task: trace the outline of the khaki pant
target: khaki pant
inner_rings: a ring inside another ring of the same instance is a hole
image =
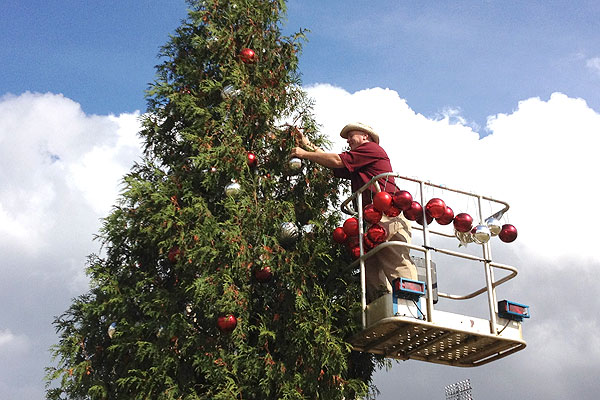
[[[391,246],[382,250],[365,260],[365,272],[367,295],[367,302],[371,302],[386,292],[390,293],[392,288],[391,282],[395,279],[400,277],[417,280],[417,269],[410,257],[410,248],[401,246]],[[387,241],[400,241],[411,244],[411,223],[401,213],[398,217],[390,218],[384,215],[379,224],[383,226],[388,233]]]

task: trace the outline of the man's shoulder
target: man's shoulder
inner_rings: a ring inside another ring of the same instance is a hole
[[[357,150],[364,153],[367,153],[375,155],[383,155],[387,158],[387,154],[383,148],[378,144],[374,142],[368,142],[364,143],[355,150]]]

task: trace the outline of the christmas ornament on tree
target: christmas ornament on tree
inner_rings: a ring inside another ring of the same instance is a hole
[[[359,246],[359,237],[357,236],[352,236],[347,238],[346,244],[349,249]]]
[[[373,204],[375,208],[382,212],[386,211],[391,207],[392,203],[392,196],[387,192],[377,192],[373,197]]]
[[[226,195],[231,197],[235,196],[240,192],[241,188],[240,184],[234,181],[233,181],[227,185],[224,190],[225,194]]]
[[[474,242],[478,244],[482,244],[486,243],[490,240],[491,236],[491,234],[490,230],[488,226],[483,224],[480,224],[476,226],[471,230],[472,237]]]
[[[454,222],[453,220],[454,227],[457,231],[462,232],[470,232],[472,228],[473,219],[469,214],[465,213],[460,213],[454,217]]]
[[[233,85],[228,85],[223,88],[221,92],[221,96],[224,100],[231,99],[235,98],[241,94],[241,90],[240,89],[236,89]]]
[[[295,243],[298,238],[299,233],[298,228],[295,223],[289,222],[285,222],[280,225],[279,240],[281,243],[287,245]]]
[[[273,275],[270,267],[268,266],[264,266],[261,268],[257,268],[254,273],[254,275],[257,281],[261,283],[265,283],[269,282],[272,278]]]
[[[363,242],[365,251],[367,252],[374,248],[377,244],[370,240],[366,232],[364,235],[363,233]]]
[[[298,158],[294,157],[288,161],[288,168],[290,172],[290,173],[295,174],[299,173],[301,171],[302,167],[302,160]]]
[[[407,210],[403,211],[404,215],[407,219],[412,221],[416,221],[419,216],[422,215],[423,211],[421,204],[416,201],[413,201],[410,206]]]
[[[343,229],[345,233],[349,236],[356,236],[359,234],[359,230],[358,221],[355,217],[351,217],[346,220],[343,225]]]
[[[239,56],[242,61],[247,64],[252,64],[256,62],[258,58],[254,50],[253,50],[249,48],[243,48],[240,52]]]
[[[227,315],[218,317],[217,324],[218,329],[223,333],[229,334],[230,333],[236,328],[237,324],[237,319],[234,315],[230,314]]]
[[[441,199],[437,198],[431,198],[427,203],[425,208],[430,214],[433,218],[438,218],[442,216],[444,214],[446,206],[445,202]]]
[[[500,240],[507,243],[513,242],[517,237],[517,231],[516,227],[510,224],[504,224],[498,236],[499,236]]]
[[[454,213],[451,207],[446,206],[444,213],[441,217],[436,218],[436,221],[441,225],[448,225],[453,222],[454,218]]]
[[[413,199],[412,195],[407,191],[403,190],[401,190],[393,195],[393,204],[401,210],[404,211],[408,210],[411,206]]]
[[[180,250],[179,246],[173,246],[169,251],[167,256],[170,262],[172,263],[176,263],[179,258],[181,254],[181,250]]]
[[[486,224],[489,228],[492,236],[498,236],[502,228],[502,225],[501,225],[499,220],[493,217],[489,217],[485,222]]]
[[[110,339],[112,339],[116,331],[117,327],[117,326],[116,322],[112,322],[108,328],[107,333]]]
[[[342,227],[338,227],[334,229],[333,234],[333,240],[337,243],[342,244],[347,241],[348,236]]]
[[[365,220],[366,221],[371,224],[373,224],[377,223],[381,220],[382,216],[383,215],[381,211],[376,208],[375,208],[373,204],[368,204],[370,205],[365,206],[363,212],[363,216]]]
[[[255,168],[258,164],[258,160],[255,154],[251,152],[248,152],[247,155],[247,162],[250,168]]]

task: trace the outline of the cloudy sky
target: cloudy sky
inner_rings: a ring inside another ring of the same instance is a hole
[[[345,144],[336,135],[347,121],[360,119],[377,129],[398,173],[509,201],[511,209],[504,219],[519,228],[519,238],[512,244],[493,242],[494,259],[519,266],[520,275],[498,293],[531,306],[532,318],[523,325],[527,349],[500,361],[474,369],[453,368],[412,361],[398,363],[376,375],[382,398],[444,399],[444,386],[470,378],[475,399],[597,399],[600,352],[597,282],[600,277],[600,256],[596,250],[597,229],[600,116],[600,3],[589,1],[466,1],[446,2],[336,1],[291,0],[286,31],[310,28],[301,61],[302,82],[314,100],[317,120],[334,141],[333,151],[341,151]],[[50,321],[67,308],[71,298],[85,292],[87,283],[83,268],[87,255],[99,249],[92,239],[119,192],[119,179],[139,156],[137,117],[145,110],[144,91],[153,78],[157,51],[185,15],[186,4],[181,0],[157,1],[54,2],[6,0],[0,18],[0,61],[0,304],[0,399],[42,399],[44,367],[51,364],[47,348],[57,341]],[[458,202],[452,208],[474,213],[473,204]],[[447,194],[440,190],[428,194],[444,198]],[[443,262],[437,264],[441,278],[444,274]]]

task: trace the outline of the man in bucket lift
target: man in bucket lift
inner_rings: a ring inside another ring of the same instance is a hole
[[[335,177],[350,179],[352,192],[356,191],[378,174],[392,172],[391,164],[386,152],[379,145],[379,135],[370,127],[361,123],[352,123],[345,126],[340,132],[340,136],[347,140],[350,150],[339,154],[326,152],[315,146],[301,133],[297,131],[302,145],[312,151],[307,151],[300,147],[292,149],[291,156],[309,160],[333,170]],[[391,292],[391,282],[395,279],[400,277],[417,280],[417,270],[409,255],[409,248],[401,246],[390,246],[365,260],[365,269],[367,293],[367,301],[371,302],[383,294]],[[388,233],[387,241],[401,241],[411,243],[411,224],[401,213],[398,217],[390,218],[384,214],[380,223]],[[378,180],[382,190],[393,193],[398,190],[392,177]],[[372,203],[372,193],[365,191],[363,195],[363,206]],[[372,187],[371,192],[375,192],[376,188]]]

